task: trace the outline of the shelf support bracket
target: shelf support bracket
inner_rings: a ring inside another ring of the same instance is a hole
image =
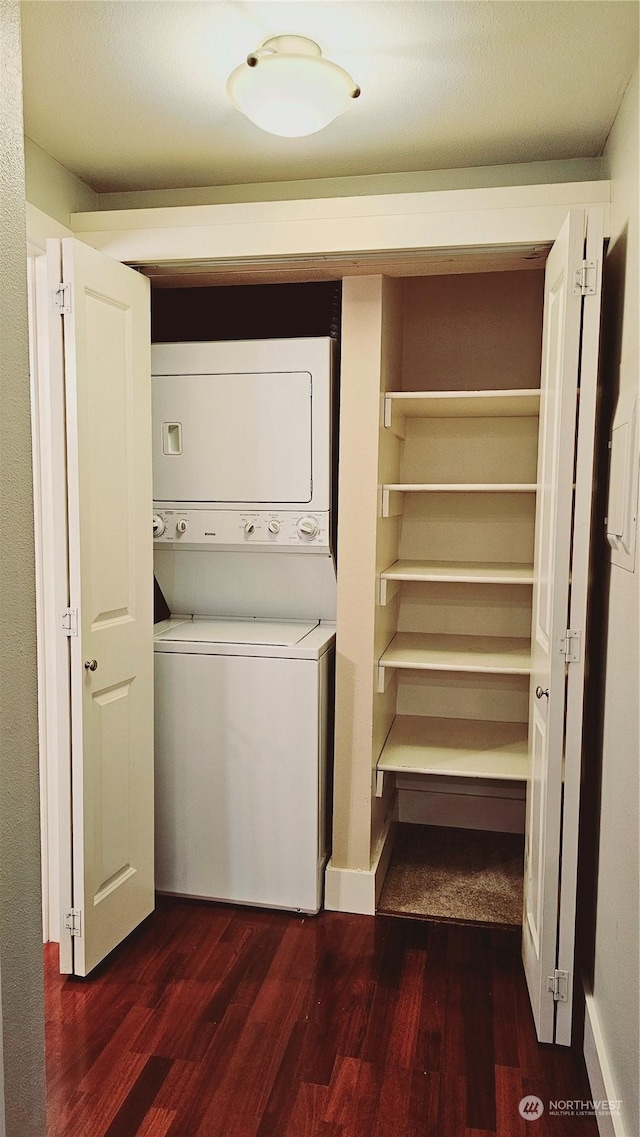
[[[401,515],[403,511],[403,496],[401,492],[390,490],[387,486],[382,486],[381,489],[380,515],[384,518]]]
[[[378,602],[379,606],[383,607],[388,605],[394,598],[398,594],[400,586],[399,582],[390,580],[380,577],[379,579]]]
[[[385,772],[384,770],[376,769],[375,790],[375,796],[379,798],[383,797],[384,791],[384,778]]]
[[[379,664],[377,666],[377,692],[383,695],[387,688],[393,672],[395,670],[393,667],[383,666]]]
[[[383,404],[383,424],[386,429],[390,429],[399,439],[404,440],[406,431],[404,416],[397,415],[394,422],[393,405],[392,398],[385,394]]]

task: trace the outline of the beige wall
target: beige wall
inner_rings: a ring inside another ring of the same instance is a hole
[[[28,138],[24,138],[24,147],[26,191],[27,202],[69,228],[71,213],[98,209],[98,194]]]
[[[2,742],[0,773],[0,934],[2,1064],[7,1137],[44,1137],[42,930],[40,910],[37,707],[30,408],[26,282],[26,250],[19,17],[19,5],[12,0],[0,4],[0,363],[0,497],[4,519],[0,549],[0,627],[0,735]]]
[[[360,870],[369,870],[372,815],[372,776],[373,685],[376,539],[378,507],[377,483],[381,361],[381,330],[384,281],[380,276],[346,278],[343,289],[340,398],[339,509],[337,556],[339,564],[337,606],[334,808],[332,866]]]
[[[595,834],[599,849],[595,882],[597,895],[594,953],[592,968],[593,1003],[602,1045],[609,1063],[616,1098],[622,1099],[623,1133],[629,1137],[640,1134],[638,1008],[640,958],[638,897],[640,892],[638,867],[640,741],[639,737],[640,573],[637,553],[635,573],[612,565],[608,583],[605,577],[597,603],[608,609],[606,660],[599,660],[600,676],[605,675],[599,834]],[[638,386],[639,337],[638,252],[639,231],[638,72],[636,68],[613,127],[605,151],[612,180],[612,231],[605,271],[602,371],[605,390],[604,406],[612,411],[620,386],[620,364],[624,382]],[[596,518],[596,540],[600,539],[602,517]]]
[[[544,272],[537,270],[459,274],[407,279],[404,283],[404,331],[402,385],[404,390],[430,390],[534,389],[540,386]]]

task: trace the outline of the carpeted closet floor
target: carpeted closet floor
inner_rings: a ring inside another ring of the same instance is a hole
[[[408,824],[399,824],[389,867],[378,906],[378,912],[508,926],[521,925],[522,917],[524,839],[522,835]]]

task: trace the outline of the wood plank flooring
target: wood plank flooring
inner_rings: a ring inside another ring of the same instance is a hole
[[[49,1137],[469,1137],[598,1137],[593,1117],[555,1118],[548,1116],[548,1100],[591,1097],[581,1056],[536,1043],[519,955],[519,933],[395,918],[322,913],[317,918],[164,899],[153,916],[86,981],[57,975],[57,949],[47,945],[46,989]],[[518,1101],[528,1093],[542,1098],[546,1113],[532,1124],[518,1116]]]

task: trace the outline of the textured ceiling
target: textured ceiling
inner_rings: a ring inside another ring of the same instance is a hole
[[[317,0],[237,2],[233,0],[79,0],[29,0],[22,4],[26,134],[36,143],[98,191],[199,186],[490,165],[599,155],[638,55],[638,3],[613,0],[410,0]],[[303,139],[280,139],[262,132],[231,106],[224,91],[228,75],[265,36],[280,33],[308,34],[320,44],[325,54],[350,71],[362,89],[362,97],[326,130]]]

